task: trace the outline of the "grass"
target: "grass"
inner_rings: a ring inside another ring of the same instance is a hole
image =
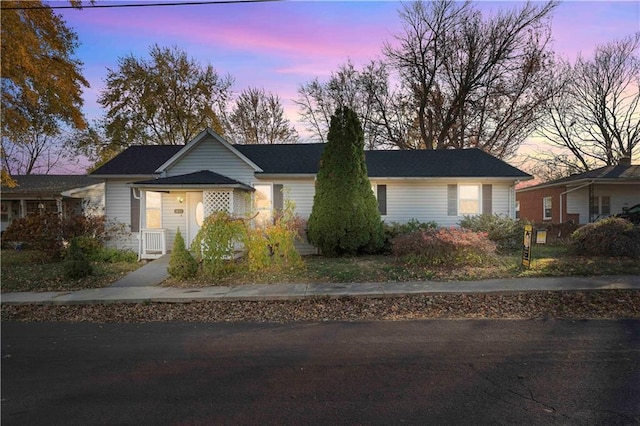
[[[75,280],[66,278],[63,271],[63,264],[61,260],[52,260],[44,253],[38,251],[28,250],[20,251],[4,249],[0,252],[0,284],[2,292],[29,291],[69,291],[107,286],[121,277],[139,267],[138,263],[124,262],[109,263],[103,262],[93,262],[94,273],[90,276]]]
[[[448,267],[423,267],[407,265],[391,256],[377,255],[334,258],[327,258],[320,256],[309,256],[304,258],[305,266],[301,269],[253,273],[248,273],[241,260],[233,272],[226,276],[215,279],[199,276],[194,279],[181,282],[169,279],[164,285],[169,286],[192,287],[218,285],[291,283],[384,282],[432,280],[437,281],[479,280],[484,279],[530,277],[619,275],[640,274],[640,263],[637,259],[576,256],[570,253],[566,247],[558,245],[550,246],[535,245],[531,267],[525,268],[521,266],[521,253],[512,253],[498,256],[492,264],[480,266]]]
[[[640,261],[636,259],[577,256],[570,253],[564,245],[535,245],[531,267],[527,269],[521,266],[521,253],[503,254],[490,264],[472,267],[423,267],[406,265],[392,256],[377,255],[335,258],[316,256],[304,257],[304,268],[276,271],[249,272],[240,260],[233,272],[223,277],[214,279],[202,276],[180,282],[170,279],[165,282],[165,286],[190,287],[221,285],[294,283],[384,282],[430,280],[441,281],[476,280],[497,278],[617,275],[640,274]],[[64,277],[61,261],[51,261],[42,252],[28,251],[1,250],[1,292],[24,291],[68,291],[107,286],[125,274],[137,268],[140,264],[123,262],[112,263],[94,262],[94,274],[76,281]]]

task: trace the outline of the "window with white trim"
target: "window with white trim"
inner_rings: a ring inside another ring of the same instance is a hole
[[[480,199],[480,190],[481,186],[476,184],[472,185],[464,184],[460,184],[458,187],[458,215],[470,215],[479,214],[481,204]]]
[[[552,197],[544,197],[543,200],[543,220],[551,220],[552,218]]]
[[[161,214],[162,194],[158,192],[147,191],[145,194],[145,221],[146,219],[145,225],[147,229],[158,229],[162,227],[162,216]]]

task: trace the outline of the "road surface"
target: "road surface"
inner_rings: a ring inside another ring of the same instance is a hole
[[[640,424],[640,320],[607,321],[465,320],[431,320],[394,322],[260,324],[196,324],[174,323],[129,324],[2,323],[2,425],[199,424],[292,424],[546,424]]]

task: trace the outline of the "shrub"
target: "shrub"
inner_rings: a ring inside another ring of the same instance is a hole
[[[102,246],[106,240],[119,237],[124,232],[122,224],[111,224],[106,222],[104,216],[88,217],[81,215],[70,215],[63,219],[55,212],[33,214],[14,220],[3,234],[3,241],[26,243],[30,248],[46,252],[53,258],[60,257],[63,251],[65,241],[69,241],[76,237],[84,237],[78,244],[83,248],[87,248],[87,255],[92,256],[98,251],[98,246]]]
[[[571,236],[570,247],[575,253],[580,254],[602,256],[640,258],[640,226],[635,226],[630,222],[624,219],[612,217],[593,223],[588,224],[576,230]]]
[[[167,271],[171,277],[182,280],[195,277],[198,270],[198,264],[191,254],[186,248],[184,240],[178,228],[174,241],[172,253]]]
[[[356,113],[347,107],[337,109],[332,117],[327,138],[327,143],[321,158],[312,210],[308,221],[307,234],[309,241],[320,249],[325,256],[336,256],[361,252],[376,252],[383,247],[383,229],[377,202],[371,188],[367,173],[364,150],[364,139],[362,127]]]
[[[492,260],[496,250],[496,245],[487,238],[486,234],[475,232],[461,228],[441,228],[413,232],[409,234],[400,235],[392,240],[392,253],[396,256],[411,264],[424,266],[429,265],[433,266],[442,265],[452,266],[479,265]]]
[[[248,265],[251,272],[265,269],[278,270],[285,268],[298,268],[304,263],[295,247],[295,241],[301,238],[301,231],[305,221],[295,214],[295,204],[286,198],[284,208],[275,218],[273,224],[260,228],[253,229],[247,232],[245,246],[248,250]]]
[[[78,279],[92,274],[93,270],[92,266],[79,245],[77,238],[73,238],[69,246],[65,255],[65,259],[63,264],[63,268],[65,276],[72,279]]]
[[[482,232],[487,234],[488,238],[496,244],[498,251],[503,252],[513,251],[521,249],[522,245],[524,226],[523,222],[514,220],[505,216],[495,215],[478,215],[474,216],[466,216],[460,221],[459,225],[464,228],[476,232]]]
[[[191,246],[192,251],[196,260],[201,261],[204,273],[211,276],[217,276],[225,273],[232,269],[232,265],[231,261],[234,259],[236,244],[245,240],[247,232],[246,228],[242,219],[232,217],[226,212],[216,212],[205,219]]]

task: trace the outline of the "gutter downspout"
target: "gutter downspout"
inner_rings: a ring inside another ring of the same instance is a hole
[[[563,220],[563,212],[562,205],[563,207],[562,199],[563,195],[565,195],[569,193],[583,188],[593,184],[596,181],[594,180],[589,181],[589,182],[577,187],[571,189],[561,193],[560,196],[560,223],[564,223]]]

